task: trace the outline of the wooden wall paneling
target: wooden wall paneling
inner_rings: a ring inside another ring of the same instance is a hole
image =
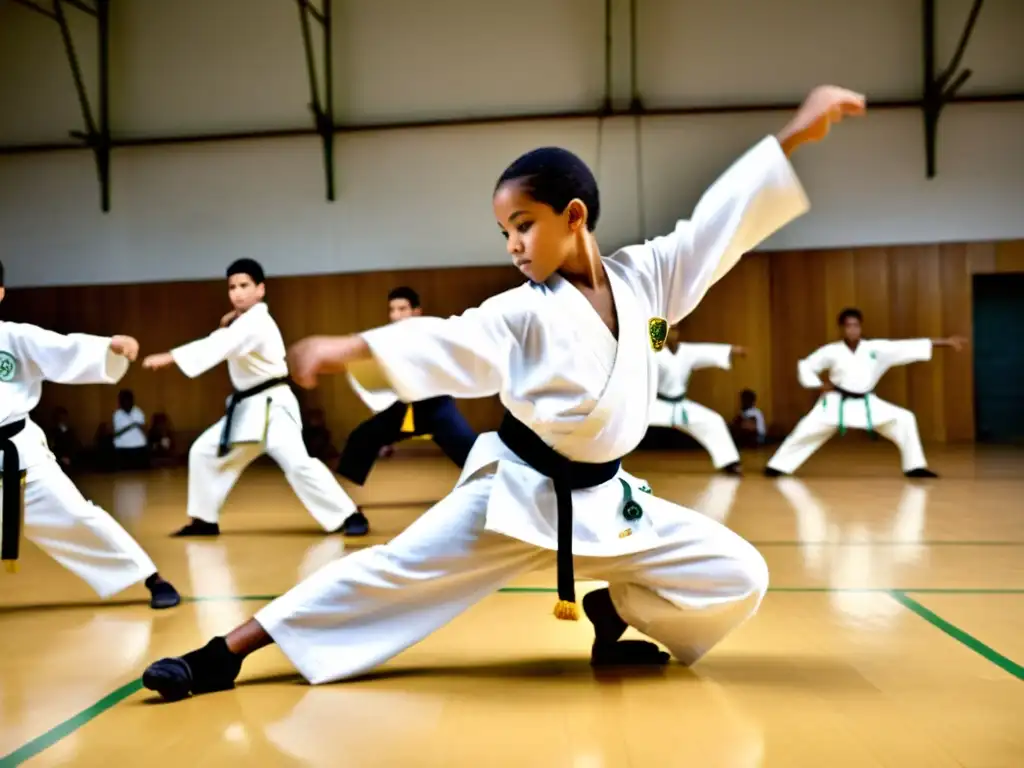
[[[770,343],[767,292],[763,289],[767,282],[767,259],[758,254],[746,257],[720,281],[712,287],[697,309],[680,323],[681,340],[693,343],[722,343],[742,346],[748,348],[748,357],[734,360],[730,371],[710,369],[694,372],[689,388],[690,397],[723,415],[728,421],[738,412],[740,391],[748,387],[757,392],[761,402],[770,403]]]
[[[935,356],[936,376],[943,384],[942,410],[945,422],[944,440],[950,442],[973,441],[975,433],[973,347],[969,344],[960,354],[948,349],[938,350]],[[972,279],[966,246],[962,244],[948,244],[939,247],[939,262],[941,286],[940,310],[942,315],[941,336],[963,335],[970,340],[972,333]]]
[[[995,266],[993,271],[1000,272],[1024,272],[1024,239],[993,244],[989,243],[985,244],[990,248],[994,246]]]
[[[1024,241],[749,254],[712,291],[682,326],[685,339],[741,344],[751,352],[729,372],[709,371],[694,375],[692,396],[731,419],[740,389],[754,388],[770,425],[788,431],[813,403],[813,394],[798,386],[796,362],[838,335],[834,317],[843,306],[854,305],[864,311],[866,335],[894,338],[972,334],[972,274],[1024,270]],[[139,338],[143,355],[166,350],[209,333],[229,307],[224,279],[170,283],[11,290],[0,309],[3,318],[34,323],[60,332],[127,333]],[[287,344],[311,334],[350,333],[387,323],[386,294],[394,286],[408,283],[422,294],[426,314],[453,315],[523,281],[511,265],[437,270],[414,270],[268,278],[268,300]],[[974,439],[972,355],[939,350],[932,362],[894,369],[881,380],[878,395],[916,411],[923,439],[954,441]],[[149,416],[163,410],[186,442],[219,418],[230,388],[224,365],[191,381],[174,368],[154,373],[135,365],[123,381]],[[117,387],[47,385],[36,417],[46,423],[57,404],[67,407],[80,438],[91,443],[99,422],[108,422],[116,405]],[[369,413],[341,377],[326,377],[316,391],[299,393],[305,406],[323,408],[337,445]],[[496,397],[460,401],[459,407],[479,431],[496,427],[502,411]]]
[[[823,270],[815,268],[814,260],[803,253],[779,253],[770,255],[771,279],[770,331],[772,338],[772,387],[774,406],[770,429],[777,431],[788,431],[814,404],[814,394],[800,386],[796,365],[827,339],[827,328],[831,326],[826,319]]]

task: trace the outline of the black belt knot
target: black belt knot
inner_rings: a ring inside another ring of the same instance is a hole
[[[597,486],[615,477],[621,465],[621,459],[600,463],[577,462],[569,459],[551,448],[532,430],[506,411],[497,434],[504,444],[524,462],[553,481],[556,498],[557,514],[557,577],[559,603],[554,614],[559,618],[575,620],[578,616],[575,597],[572,544],[573,532],[573,520],[572,491]]]

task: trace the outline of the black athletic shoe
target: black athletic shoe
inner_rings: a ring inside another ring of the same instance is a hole
[[[220,532],[218,524],[192,518],[188,524],[171,535],[174,537],[209,537],[218,536]]]
[[[346,519],[338,531],[343,535],[354,537],[366,536],[369,532],[370,528],[368,519],[361,510],[357,510]]]
[[[151,664],[143,673],[142,680],[144,687],[158,693],[167,701],[177,701],[189,696],[231,689],[240,671],[241,659],[229,651],[223,637],[215,637],[206,646],[188,653],[181,657],[165,658]]]
[[[170,582],[161,580],[151,585],[147,585],[151,593],[151,600],[150,604],[151,608],[158,610],[174,607],[180,604],[181,600],[180,595]]]

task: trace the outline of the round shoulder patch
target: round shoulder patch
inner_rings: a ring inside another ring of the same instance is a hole
[[[12,382],[17,372],[17,362],[13,355],[5,351],[0,351],[0,382]]]

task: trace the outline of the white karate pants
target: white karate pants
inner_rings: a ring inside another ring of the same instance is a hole
[[[740,461],[738,451],[723,417],[714,411],[688,399],[674,403],[658,399],[652,404],[649,417],[651,426],[672,427],[691,436],[701,444],[708,452],[716,470]]]
[[[494,476],[484,474],[458,487],[391,542],[358,551],[327,565],[258,612],[255,617],[299,671],[313,685],[361,675],[412,646],[520,574],[555,563],[555,553],[485,530],[486,508]],[[663,504],[659,537],[665,544],[641,553],[611,557],[576,557],[576,574],[607,581],[616,610],[629,625],[666,646],[682,663],[692,664],[756,611],[768,586],[767,564],[755,548],[727,528],[694,511],[651,497],[641,500],[644,505]]]
[[[914,414],[910,411],[892,404],[872,394],[868,406],[863,399],[849,399],[842,403],[838,393],[830,392],[818,401],[809,413],[804,416],[766,465],[785,474],[792,474],[834,435],[840,423],[840,408],[842,408],[842,423],[848,428],[865,430],[869,425],[868,418],[870,410],[871,426],[875,431],[895,444],[900,451],[902,468],[906,472],[927,466]]]
[[[54,460],[45,460],[26,469],[24,534],[27,538],[88,584],[99,597],[104,599],[146,579],[157,571],[153,561],[124,528],[104,510],[87,500]]]
[[[188,508],[189,517],[217,524],[222,505],[244,469],[263,453],[267,453],[283,470],[288,482],[302,503],[322,528],[329,532],[337,530],[356,509],[356,505],[339,484],[329,469],[320,461],[310,456],[303,441],[301,427],[284,407],[275,404],[271,406],[265,443],[240,444],[233,447],[230,453],[222,458],[217,455],[223,419],[211,426],[196,439],[189,451]]]

